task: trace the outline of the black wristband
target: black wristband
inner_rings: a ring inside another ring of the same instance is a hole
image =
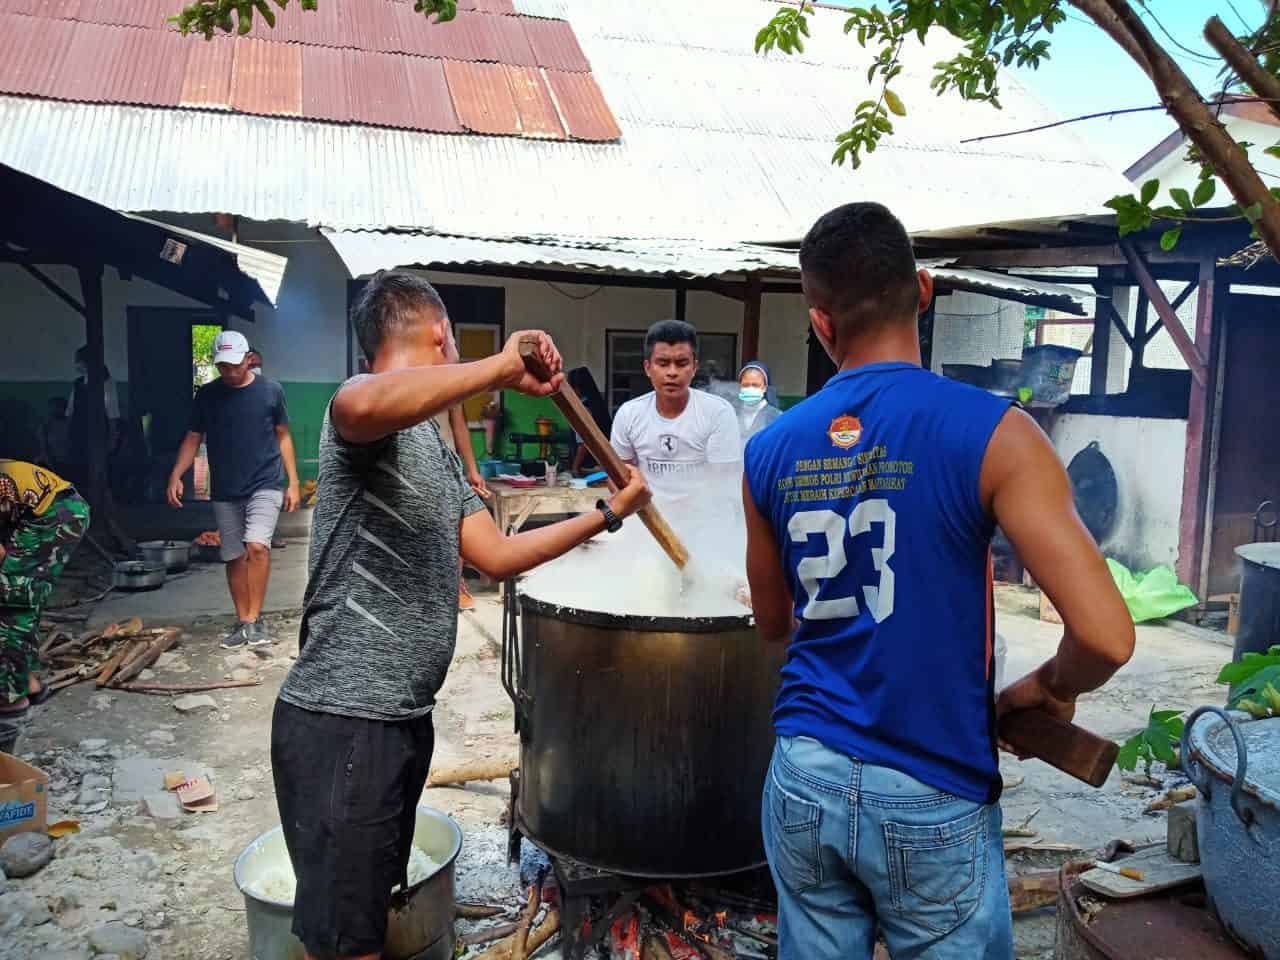
[[[595,507],[603,514],[607,532],[615,533],[622,528],[622,519],[616,515],[604,500],[598,500]]]

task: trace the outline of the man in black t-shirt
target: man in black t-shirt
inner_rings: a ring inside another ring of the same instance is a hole
[[[299,485],[283,390],[278,383],[252,373],[249,345],[243,335],[226,329],[215,338],[213,358],[221,377],[200,388],[194,400],[190,429],[182,444],[170,476],[167,494],[170,505],[182,508],[183,475],[192,466],[201,442],[207,442],[214,507],[221,538],[221,556],[226,564],[228,584],[239,622],[221,644],[227,649],[268,644],[274,641],[260,618],[270,571],[270,547],[280,510],[294,511],[299,503]],[[282,467],[289,480],[281,491]]]

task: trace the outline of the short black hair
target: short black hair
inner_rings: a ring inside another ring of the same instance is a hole
[[[644,343],[644,361],[651,360],[655,345],[659,343],[673,344],[689,343],[696,359],[698,352],[698,335],[695,327],[687,322],[673,319],[666,319],[654,323],[647,331]]]
[[[434,286],[419,276],[408,273],[383,270],[374,274],[360,291],[352,306],[350,315],[360,347],[367,360],[372,361],[387,338],[411,325],[423,311],[434,311],[442,317],[448,315],[443,302]]]
[[[855,202],[832,209],[813,225],[802,242],[799,255],[803,291],[810,304],[828,312],[844,334],[916,316],[919,293],[916,264],[910,239],[902,223],[884,205],[873,202]]]

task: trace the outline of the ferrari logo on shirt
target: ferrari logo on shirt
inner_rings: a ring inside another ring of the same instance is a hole
[[[859,443],[862,433],[862,424],[858,418],[850,415],[842,415],[831,422],[828,432],[834,446],[848,450]]]
[[[675,454],[678,444],[678,440],[676,435],[661,435],[659,439],[659,444],[663,452],[669,455]]]

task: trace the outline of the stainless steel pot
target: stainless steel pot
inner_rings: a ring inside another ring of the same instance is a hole
[[[1216,707],[1200,707],[1187,718],[1182,735],[1182,767],[1200,792],[1197,813],[1198,842],[1206,891],[1224,925],[1243,945],[1266,960],[1280,960],[1280,926],[1276,912],[1277,893],[1280,889],[1280,717],[1249,722],[1241,712],[1233,715]],[[1221,718],[1214,723],[1195,725],[1206,712]]]
[[[462,833],[451,817],[422,805],[417,808],[414,844],[443,865],[439,870],[414,886],[393,895],[383,956],[388,960],[453,960],[455,944],[455,863],[462,846]],[[237,887],[244,896],[252,960],[304,960],[306,951],[291,931],[292,905],[260,895],[255,886],[265,872],[290,863],[280,826],[256,838],[236,860],[233,876]]]
[[[519,831],[547,850],[617,874],[663,877],[714,875],[747,869],[764,864],[760,817],[762,787],[775,740],[770,717],[784,651],[779,647],[764,647],[749,616],[712,619],[631,617],[562,608],[525,595],[517,601],[513,583],[508,585],[502,668],[504,684],[515,705],[522,750],[515,807]]]
[[[141,542],[137,544],[139,554],[144,561],[163,564],[169,573],[181,572],[188,568],[190,561],[191,543],[186,541],[164,540]]]
[[[145,561],[127,561],[117,562],[113,569],[113,586],[117,589],[138,591],[156,589],[164,584],[167,574],[163,563]]]

